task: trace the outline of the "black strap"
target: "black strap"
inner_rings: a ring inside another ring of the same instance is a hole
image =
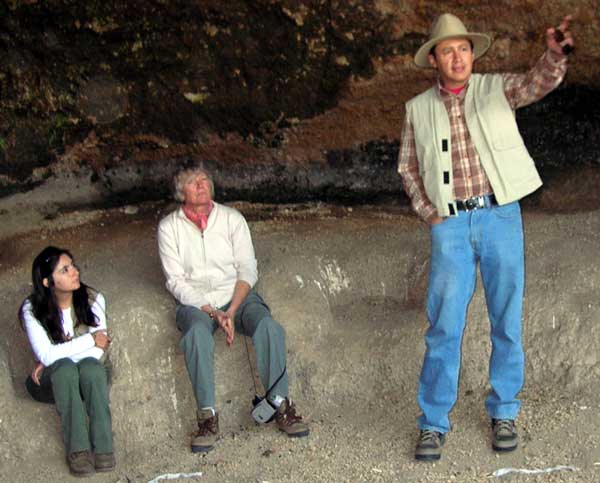
[[[244,336],[244,340],[247,354],[247,357],[251,374],[255,391],[255,394],[258,394],[258,390],[256,384],[256,377],[254,373],[253,367],[250,359],[248,346],[247,342],[247,338],[248,337]],[[275,382],[268,388],[265,394],[265,398],[269,398],[268,397],[273,389],[279,382],[282,378],[286,372],[288,366],[285,366],[282,372]]]
[[[265,396],[267,399],[269,396],[271,391],[278,383],[282,378],[286,372],[287,366],[285,366],[282,372],[275,382],[274,382],[270,388],[266,391]]]

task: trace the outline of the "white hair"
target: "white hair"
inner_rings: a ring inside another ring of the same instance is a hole
[[[179,202],[184,202],[184,198],[183,187],[191,178],[203,173],[207,177],[210,186],[211,198],[214,198],[214,184],[212,176],[208,170],[198,163],[182,166],[176,173],[173,179],[174,187],[174,198]]]

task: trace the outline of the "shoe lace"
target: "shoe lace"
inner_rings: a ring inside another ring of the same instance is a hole
[[[436,442],[439,438],[439,433],[435,431],[431,430],[422,430],[420,436],[420,443]]]
[[[302,420],[302,416],[296,414],[296,409],[293,403],[288,399],[287,406],[284,412],[280,413],[280,419],[285,421],[287,425],[291,425],[301,421]]]
[[[508,432],[512,432],[513,430],[513,422],[510,420],[505,419],[501,420],[496,420],[495,425],[495,432],[497,433]]]
[[[218,429],[217,430],[218,421],[216,417],[212,417],[198,423],[198,429],[195,433],[196,436],[204,436],[210,433],[215,434],[217,433]]]

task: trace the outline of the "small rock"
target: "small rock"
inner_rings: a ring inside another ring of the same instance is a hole
[[[138,213],[139,212],[139,208],[135,206],[129,205],[127,205],[122,208],[123,213],[130,215],[134,215]]]

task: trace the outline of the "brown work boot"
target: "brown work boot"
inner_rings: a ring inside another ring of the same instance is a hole
[[[114,453],[95,453],[95,470],[98,472],[109,472],[115,469],[116,463]]]
[[[84,450],[83,451],[73,452],[68,455],[67,460],[69,466],[70,472],[73,476],[83,477],[92,475],[95,471],[94,464],[89,450]]]
[[[218,414],[213,414],[209,408],[208,410],[198,410],[197,414],[198,420],[198,430],[192,434],[191,447],[193,453],[203,452],[207,452],[213,449],[215,442],[216,442],[219,429],[218,426]]]
[[[290,437],[303,437],[309,435],[309,429],[307,424],[302,421],[302,417],[296,414],[296,409],[292,402],[287,397],[281,404],[277,410],[275,416],[275,420],[278,428]]]

